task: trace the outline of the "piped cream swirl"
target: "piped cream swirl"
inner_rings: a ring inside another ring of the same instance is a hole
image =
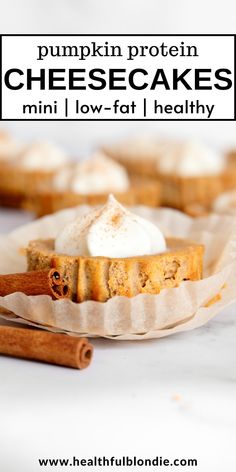
[[[45,141],[41,141],[43,142],[34,143],[26,147],[24,151],[20,155],[18,163],[20,167],[25,168],[23,169],[33,171],[31,170],[49,171],[54,170],[68,163],[68,156],[63,150],[52,143]]]
[[[55,241],[55,252],[75,256],[102,256],[114,258],[121,258],[160,253],[166,251],[166,244],[165,239],[158,227],[149,221],[138,216],[132,213],[121,205],[111,194],[105,205],[99,209],[95,209],[69,224],[60,232]]]
[[[165,145],[162,150],[161,156],[158,162],[158,170],[163,174],[168,174],[177,175],[185,177],[190,177],[219,174],[225,168],[225,162],[222,155],[203,145],[197,142],[191,141],[190,142],[178,143],[170,143]]]
[[[59,191],[69,190],[75,193],[84,194],[97,194],[115,192],[125,192],[129,187],[129,179],[126,170],[120,165],[101,153],[96,153],[88,159],[71,166],[72,167],[65,168],[58,171],[54,178],[53,184],[55,189]]]
[[[22,145],[17,141],[12,138],[7,132],[3,131],[0,130],[0,161],[3,162],[10,163],[15,160],[16,160],[18,156],[22,149]]]

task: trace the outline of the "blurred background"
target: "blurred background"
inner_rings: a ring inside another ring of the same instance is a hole
[[[216,33],[214,34],[236,33],[236,5],[235,0],[226,0],[222,2],[217,2],[213,0],[199,0],[195,2],[188,0],[120,0],[116,2],[109,0],[26,0],[0,0],[1,11],[0,20],[0,30],[2,34],[11,33],[20,34],[26,33],[45,34],[50,33],[65,34],[106,33],[179,34]],[[236,122],[119,122],[68,122],[16,122],[2,123],[2,127],[8,128],[21,138],[32,139],[51,139],[64,146],[75,155],[81,155],[105,141],[138,134],[163,134],[173,136],[201,139],[220,148],[230,147],[236,144]]]

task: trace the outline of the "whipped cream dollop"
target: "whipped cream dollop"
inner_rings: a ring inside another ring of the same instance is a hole
[[[0,131],[0,161],[2,162],[6,161],[8,162],[14,160],[19,154],[22,149],[22,145],[17,141],[12,138],[6,131]]]
[[[34,143],[26,147],[24,151],[21,154],[18,162],[20,166],[26,170],[33,170],[48,171],[53,170],[68,163],[68,157],[66,153],[54,144],[44,141],[46,142],[42,142]]]
[[[75,256],[102,256],[114,258],[148,255],[164,252],[166,249],[166,244],[165,239],[158,227],[149,221],[138,216],[132,213],[121,205],[111,194],[105,205],[98,209],[95,209],[69,224],[60,232],[55,241],[55,252]]]
[[[231,190],[233,191],[226,192],[222,194],[218,197],[215,200],[212,205],[212,208],[213,212],[217,213],[232,214],[236,215],[236,190]]]
[[[158,170],[164,174],[173,174],[185,177],[189,177],[220,174],[225,166],[225,161],[222,155],[214,151],[206,146],[196,142],[175,143],[166,143],[162,150],[161,156],[158,163]]]
[[[91,158],[57,172],[53,181],[54,188],[59,191],[69,190],[76,193],[85,194],[95,194],[115,192],[123,192],[127,190],[130,184],[127,172],[123,167],[101,153],[95,153]]]

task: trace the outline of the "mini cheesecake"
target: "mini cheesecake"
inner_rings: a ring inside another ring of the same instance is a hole
[[[93,154],[87,159],[72,164],[66,168],[58,171],[55,176],[51,184],[43,186],[37,191],[32,192],[25,204],[25,208],[32,210],[39,216],[41,216],[55,212],[62,209],[82,204],[97,205],[105,203],[109,194],[112,193],[122,203],[126,205],[136,205],[141,204],[151,206],[160,206],[160,187],[147,179],[133,178],[129,178],[128,174],[125,168],[101,152],[98,152]]]
[[[202,275],[204,249],[202,245],[196,244],[190,241],[173,238],[166,239],[167,251],[156,254],[133,257],[115,258],[99,256],[95,257],[81,256],[69,256],[65,254],[59,254],[55,252],[55,239],[30,241],[27,250],[28,271],[44,269],[56,268],[67,282],[71,292],[71,299],[76,302],[82,302],[88,300],[104,302],[115,296],[133,297],[139,294],[159,294],[162,289],[178,287],[181,282],[189,280],[194,281],[201,279]]]
[[[54,213],[63,209],[85,204],[92,205],[97,205],[104,204],[107,199],[108,193],[94,193],[82,194],[67,190],[62,191],[54,190],[49,178],[49,184],[43,189],[29,193],[28,196],[23,199],[23,208],[33,212],[39,217]],[[144,205],[152,207],[156,207],[160,206],[161,200],[161,190],[160,185],[147,179],[141,179],[138,177],[130,178],[130,185],[128,189],[122,192],[113,192],[114,195],[122,204],[130,206],[139,205]]]
[[[30,145],[16,148],[15,153],[11,155],[11,158],[0,159],[0,205],[10,207],[21,208],[25,206],[25,200],[43,186],[45,188],[50,188],[56,171],[62,168],[68,164],[68,157],[61,149],[50,143],[44,142],[39,143],[34,143]]]
[[[208,170],[197,173],[195,165],[195,175],[188,175],[187,172],[178,173],[174,167],[172,171],[164,172],[163,165],[170,154],[176,154],[176,163],[181,157],[181,149],[192,143],[168,142],[149,139],[144,141],[140,140],[120,143],[112,146],[107,146],[103,149],[108,155],[122,164],[128,171],[131,176],[138,176],[156,183],[161,189],[161,205],[178,209],[189,213],[189,209],[196,205],[208,209],[213,201],[222,193],[236,187],[236,153],[231,152],[228,156],[224,156],[224,166],[217,172]],[[199,151],[199,156],[193,156],[193,162],[198,162],[198,158],[202,157],[201,152],[208,152],[208,149],[203,146]]]

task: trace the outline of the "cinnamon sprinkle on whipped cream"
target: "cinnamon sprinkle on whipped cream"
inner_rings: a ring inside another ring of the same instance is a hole
[[[111,194],[105,205],[88,213],[69,224],[60,232],[55,241],[55,252],[75,256],[101,256],[115,258],[121,258],[155,254],[166,251],[166,243],[163,235],[157,226],[124,208]]]

